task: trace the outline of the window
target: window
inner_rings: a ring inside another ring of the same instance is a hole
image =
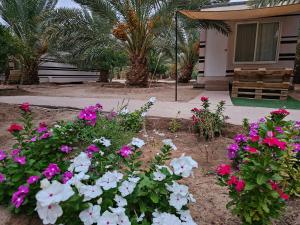
[[[237,26],[235,48],[235,62],[239,63],[264,62],[269,62],[276,61],[279,31],[279,22],[265,23],[258,23],[254,23],[238,24]]]

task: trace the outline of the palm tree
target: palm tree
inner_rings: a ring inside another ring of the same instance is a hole
[[[38,72],[38,67],[41,56],[47,52],[48,46],[48,42],[44,34],[44,30],[42,24],[46,19],[48,13],[52,11],[55,7],[58,0],[0,0],[0,15],[3,19],[8,25],[13,35],[21,47],[22,51],[18,54],[17,58],[20,62],[22,66],[22,70],[23,74],[21,83],[26,84],[30,84],[39,83]]]
[[[197,8],[208,3],[208,0],[192,0],[188,1],[178,0],[126,0],[75,0],[75,1],[101,17],[109,20],[115,25],[112,32],[115,37],[122,42],[128,54],[131,66],[127,74],[127,82],[129,85],[142,86],[147,86],[148,81],[147,56],[151,48],[155,47],[155,41],[167,28],[171,24],[175,9],[179,9],[183,7],[188,8]]]
[[[50,54],[54,55],[59,61],[76,65],[79,69],[96,70],[100,72],[99,82],[107,82],[110,74],[114,67],[123,66],[125,61],[120,60],[124,55],[122,47],[115,38],[110,35],[112,24],[106,19],[98,16],[84,8],[82,9],[58,9],[51,14],[51,19],[47,21],[47,26],[51,28],[47,32],[50,42]]]

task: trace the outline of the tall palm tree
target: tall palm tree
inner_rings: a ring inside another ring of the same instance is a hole
[[[84,8],[82,9],[56,9],[51,15],[51,19],[47,21],[47,26],[51,28],[47,32],[50,43],[49,49],[51,54],[55,56],[59,61],[76,65],[78,68],[90,70],[96,70],[100,72],[99,82],[108,82],[109,74],[113,68],[120,65],[120,58],[124,54],[122,50],[122,46],[118,43],[116,39],[110,35],[113,25],[106,19],[100,17]]]
[[[22,73],[23,71],[22,82],[24,84],[30,84],[39,83],[38,72],[38,68],[40,57],[47,52],[48,47],[48,43],[45,37],[44,33],[44,29],[42,26],[42,22],[47,18],[46,15],[55,8],[58,0],[0,0],[0,15],[3,19],[8,25],[13,35],[17,40],[20,45],[22,50],[17,57],[20,62],[22,66]]]
[[[142,86],[147,86],[148,81],[147,56],[151,48],[155,48],[155,39],[161,35],[172,22],[175,9],[179,9],[183,7],[188,8],[197,8],[209,2],[208,0],[191,0],[187,1],[179,0],[117,0],[75,0],[75,1],[101,17],[109,20],[115,25],[112,32],[115,37],[122,42],[128,53],[131,67],[127,74],[127,82],[129,85]]]

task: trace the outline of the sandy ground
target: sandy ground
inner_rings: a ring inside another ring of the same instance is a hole
[[[215,169],[218,164],[226,161],[226,146],[231,142],[235,133],[239,132],[240,126],[227,125],[225,130],[223,136],[209,142],[205,142],[197,138],[192,132],[189,121],[185,120],[180,120],[181,127],[176,133],[172,133],[168,130],[170,120],[156,118],[152,118],[146,121],[146,129],[139,136],[148,142],[144,149],[143,160],[147,162],[157,153],[161,145],[161,140],[167,138],[172,138],[179,150],[173,151],[172,156],[177,157],[184,153],[190,156],[199,163],[199,169],[194,171],[194,177],[183,180],[183,183],[189,185],[190,191],[198,202],[190,206],[193,217],[198,224],[207,225],[236,225],[240,224],[238,219],[231,215],[225,206],[228,201],[227,193],[226,189],[218,186],[214,175],[210,175],[209,172]],[[17,106],[9,105],[0,103],[0,147],[7,150],[13,142],[10,135],[6,131],[7,126],[18,118],[17,110]],[[78,113],[76,111],[57,109],[46,109],[33,107],[33,110],[36,115],[35,122],[44,121],[51,123],[57,120],[68,119],[72,119]],[[6,209],[0,207],[0,225],[38,225],[41,223],[35,218],[24,216],[17,216],[9,214]],[[277,225],[300,225],[300,199],[289,201],[288,207],[282,220],[275,223]]]
[[[144,100],[149,98],[155,95],[158,100],[165,101],[174,101],[174,93],[175,91],[174,84],[160,83],[154,84],[149,88],[125,88],[124,84],[117,83],[109,84],[97,83],[74,84],[57,85],[53,84],[47,84],[24,86],[18,86],[21,90],[17,91],[5,91],[0,92],[0,95],[31,95],[54,96],[79,97],[86,97],[93,98],[91,97],[102,98],[118,98],[122,97],[128,99],[137,99]],[[193,89],[192,85],[180,85],[178,88],[178,101],[188,101],[196,97],[201,93],[201,89]],[[16,88],[17,86],[2,86],[2,89],[7,88]]]

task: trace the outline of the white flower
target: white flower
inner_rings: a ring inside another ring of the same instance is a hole
[[[91,164],[91,161],[87,154],[83,152],[82,151],[79,155],[72,160],[71,159],[72,163],[70,166],[68,170],[71,171],[75,170],[74,171],[79,173],[81,172],[85,173],[88,172],[89,168]]]
[[[112,211],[116,216],[117,214],[118,220],[117,224],[120,225],[131,225],[131,223],[128,217],[125,213],[125,209],[120,207],[118,208],[110,208],[111,212]]]
[[[149,98],[148,102],[154,104],[156,101],[156,97],[153,97]]]
[[[173,143],[171,139],[165,139],[162,141],[164,145],[170,146],[173,150],[177,150],[177,148],[174,143]]]
[[[145,213],[143,213],[137,218],[137,222],[142,222],[145,216]]]
[[[167,190],[173,193],[182,195],[183,196],[187,196],[189,194],[188,190],[188,186],[180,184],[177,184],[179,183],[173,181],[173,184],[171,185],[166,184]]]
[[[105,138],[106,137],[100,137],[102,138],[93,140],[93,143],[100,143],[106,147],[112,146],[111,145],[111,141],[110,140]]]
[[[84,201],[88,201],[95,198],[99,196],[103,193],[101,188],[99,186],[95,185],[91,186],[93,185],[82,185],[79,190],[79,193],[83,195],[84,195]]]
[[[56,124],[55,123],[54,128],[60,129],[62,127],[60,125]]]
[[[140,177],[137,177],[132,176],[128,177],[128,179],[129,181],[134,183],[138,183],[138,182],[140,179]]]
[[[191,158],[190,156],[186,156],[182,155],[180,158],[176,158],[172,160],[170,164],[173,168],[176,175],[180,175],[183,177],[189,177],[192,172],[193,167],[194,168],[198,168],[198,163]]]
[[[188,199],[187,196],[183,196],[180,194],[172,193],[170,196],[169,204],[175,208],[175,209],[179,210],[183,209],[181,208],[188,203]]]
[[[189,210],[182,210],[178,211],[181,220],[184,221],[182,224],[187,225],[197,225],[194,221],[191,215]]]
[[[154,178],[152,179],[156,181],[161,181],[165,179],[166,177],[167,176],[160,171],[158,169],[157,171],[153,173]]]
[[[108,190],[112,188],[116,188],[117,187],[117,183],[123,178],[123,174],[116,172],[118,171],[114,171],[112,172],[108,171],[100,178],[96,181],[96,184],[101,187],[105,190]]]
[[[153,221],[152,225],[181,225],[181,220],[176,216],[172,214],[168,213],[163,213],[155,212],[151,215],[153,215]]]
[[[99,205],[95,205],[89,204],[90,206],[89,208],[81,212],[80,212],[79,216],[80,220],[85,224],[83,225],[91,225],[98,222],[97,221],[100,219],[100,211],[101,209]]]
[[[117,215],[114,213],[108,212],[110,211],[105,211],[100,217],[98,221],[97,220],[97,225],[117,225],[118,221],[118,215]]]
[[[47,188],[50,184],[49,180],[45,178],[42,180],[41,180],[40,184],[40,188],[43,189]]]
[[[141,139],[137,138],[133,138],[131,143],[132,145],[138,147],[136,148],[141,148],[144,144],[145,146],[145,142]]]
[[[100,198],[97,200],[97,204],[101,205],[102,201],[102,198]]]
[[[127,107],[125,107],[118,113],[121,115],[125,115],[129,113],[129,111]]]
[[[76,174],[66,183],[70,185],[74,185],[77,189],[80,189],[81,186],[84,185],[81,181],[83,180],[87,180],[91,177],[90,176],[85,174],[86,173],[81,172],[78,174]]]
[[[121,196],[119,195],[115,195],[115,198],[114,199],[117,204],[118,207],[123,207],[127,205],[127,200]]]
[[[143,117],[145,117],[147,114],[147,112],[144,112],[140,115]]]
[[[59,203],[59,202],[68,200],[74,193],[73,189],[68,185],[66,184],[62,184],[55,180],[49,186],[44,189],[40,190],[36,195],[36,199],[40,202],[41,206],[48,206],[52,204]]]
[[[37,211],[40,218],[43,222],[43,224],[55,224],[57,220],[58,217],[62,216],[63,212],[63,211],[60,205],[56,204],[52,204],[47,206],[41,206],[41,205],[38,201],[37,204],[36,211]]]
[[[132,182],[125,180],[121,185],[118,190],[119,190],[122,196],[124,197],[130,194],[134,191],[135,186],[136,188],[136,183],[134,182]]]

